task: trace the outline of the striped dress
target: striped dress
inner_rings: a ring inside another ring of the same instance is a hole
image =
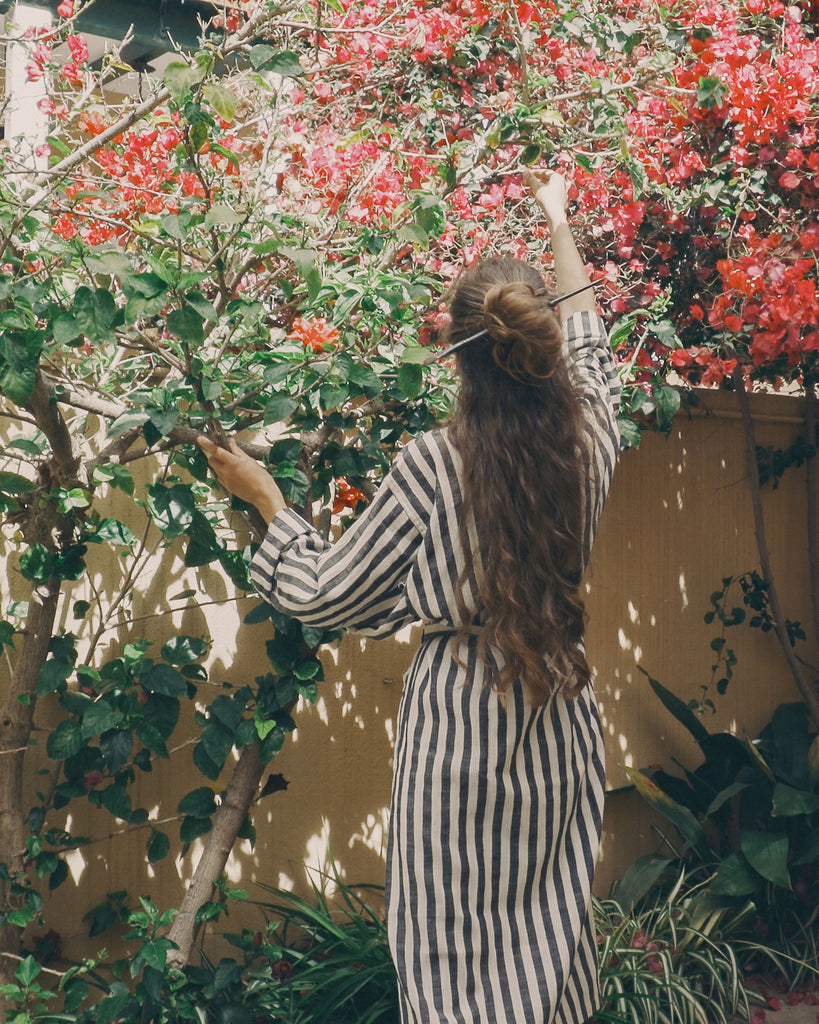
[[[372,637],[385,637],[411,621],[424,623],[423,641],[405,677],[396,738],[387,869],[387,909],[390,944],[398,975],[401,1024],[582,1024],[598,1009],[598,970],[590,898],[593,870],[599,843],[604,787],[603,737],[591,686],[573,701],[555,697],[544,707],[531,707],[518,685],[509,692],[504,707],[484,681],[484,667],[476,658],[475,634],[466,635],[454,657],[453,627],[458,623],[454,588],[463,565],[478,558],[474,524],[470,527],[466,552],[459,541],[459,460],[445,429],[431,432],[405,446],[366,512],[332,546],[290,509],[277,514],[253,561],[252,578],[260,595],[284,612],[318,628],[347,627]],[[584,407],[586,558],[612,475],[617,449],[618,378],[602,322],[595,313],[575,313],[565,324],[565,354],[571,363]],[[473,671],[473,681],[465,686],[465,664]]]

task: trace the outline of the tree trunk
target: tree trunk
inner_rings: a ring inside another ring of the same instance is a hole
[[[26,754],[32,729],[39,673],[48,653],[61,587],[61,580],[51,579],[34,587],[31,595],[29,611],[6,701],[0,710],[0,835],[2,842],[0,861],[5,862],[12,877],[24,870],[27,830],[23,796],[24,758]],[[0,928],[0,984],[11,981],[18,964],[7,953],[18,954],[21,932],[15,925],[3,924]],[[9,884],[0,880],[0,907],[7,911],[15,907]],[[0,996],[0,1022],[5,1018]]]
[[[188,962],[198,929],[196,915],[200,908],[211,899],[215,883],[220,879],[224,871],[229,855],[257,793],[264,766],[261,760],[258,742],[243,747],[234,773],[223,796],[222,802],[213,815],[213,828],[207,836],[205,847],[168,936],[179,947],[169,952],[169,961],[182,968]]]

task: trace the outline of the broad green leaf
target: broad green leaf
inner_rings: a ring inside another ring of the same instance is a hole
[[[267,425],[285,420],[299,407],[298,402],[289,395],[285,393],[274,393],[268,400],[265,406],[264,415],[264,425]]]
[[[40,331],[30,331],[20,334],[10,334],[0,333],[0,391],[16,404],[25,405],[29,400],[34,388],[36,371],[43,345],[43,337]]]
[[[113,784],[100,792],[100,796],[101,804],[116,818],[127,821],[130,817],[132,808],[130,796],[124,786],[117,784]]]
[[[95,535],[99,539],[120,546],[132,547],[137,543],[137,539],[129,527],[114,518],[109,517],[101,520]]]
[[[83,716],[81,726],[82,740],[87,740],[119,725],[123,718],[122,712],[114,709],[103,699],[98,699],[92,703]]]
[[[683,701],[647,673],[642,667],[638,666],[639,671],[648,678],[650,686],[666,708],[691,734],[698,743],[705,739],[710,735],[700,720]]]
[[[170,697],[182,697],[187,695],[187,683],[183,676],[175,669],[167,665],[156,663],[142,680],[142,685],[146,691]]]
[[[149,417],[148,413],[143,411],[129,411],[116,418],[110,425],[108,429],[108,435],[113,438],[132,430],[142,427]]]
[[[129,759],[133,748],[133,738],[131,732],[125,729],[112,729],[103,733],[100,738],[99,747],[103,758],[110,772],[114,774],[122,769]]]
[[[38,976],[42,969],[41,965],[37,962],[33,955],[27,955],[19,964],[15,972],[15,977],[23,988],[28,988],[34,980]]]
[[[57,560],[55,555],[46,548],[42,543],[36,542],[29,547],[20,557],[20,571],[24,578],[36,582],[45,582],[57,573]]]
[[[197,66],[193,66],[181,61],[173,61],[167,65],[163,74],[163,81],[175,103],[180,107],[190,94],[192,87],[199,83],[204,76],[204,70]]]
[[[0,492],[8,494],[18,495],[32,491],[37,485],[25,477],[15,473],[10,472],[0,471]]]
[[[701,826],[689,809],[673,800],[665,793],[645,774],[637,770],[626,767],[625,769],[640,794],[656,809],[667,818],[690,842],[700,856],[705,860],[709,859],[710,853],[705,834]]]
[[[203,657],[207,652],[209,647],[208,643],[203,637],[182,636],[173,637],[162,646],[161,657],[170,664],[179,667],[189,665]]]
[[[122,490],[129,495],[134,494],[134,480],[129,470],[125,467],[115,463],[108,463],[103,465],[95,466],[91,477],[95,483],[107,483],[111,486]],[[137,425],[141,426],[144,421],[144,416]]]
[[[773,797],[772,816],[777,817],[789,817],[802,814],[810,815],[819,809],[819,794],[797,789],[778,782],[774,789]]]
[[[64,659],[50,658],[43,663],[38,676],[37,687],[37,695],[42,696],[60,690],[73,671],[73,662]]]
[[[181,842],[186,844],[191,842],[198,837],[211,831],[212,823],[209,817],[200,818],[198,817],[186,816],[183,820],[180,827],[180,836]]]
[[[102,342],[112,337],[112,330],[117,317],[117,310],[113,295],[106,289],[97,289],[93,292],[87,286],[82,286],[75,291],[72,310],[75,323],[80,332],[91,342]]]
[[[166,857],[170,850],[170,844],[169,837],[163,831],[153,830],[147,845],[147,853],[149,863],[156,863]]]
[[[670,427],[673,418],[680,407],[680,395],[676,388],[668,385],[662,385],[661,387],[653,389],[653,396],[655,401],[658,425],[662,428]]]
[[[61,761],[73,756],[82,749],[83,743],[80,724],[71,719],[61,721],[55,730],[49,734],[46,745],[47,754],[53,760]]]
[[[209,787],[199,787],[186,795],[178,804],[178,813],[195,817],[205,818],[213,814],[217,806],[214,791]]]
[[[408,398],[413,399],[417,398],[422,389],[423,383],[423,371],[420,365],[411,363],[406,363],[399,367],[397,375],[397,379],[399,387]]]
[[[706,811],[705,817],[709,817],[713,814],[729,800],[738,793],[748,788],[749,783],[734,783],[721,790],[713,800]]]
[[[762,887],[763,881],[759,874],[752,868],[741,854],[734,852],[723,860],[709,886],[710,891],[717,895],[732,896],[750,895]]]
[[[240,223],[245,219],[245,215],[225,203],[215,203],[208,210],[205,216],[204,227],[208,228],[216,226],[234,226]]]
[[[203,319],[200,313],[189,305],[172,311],[167,318],[167,327],[169,332],[186,344],[199,345],[204,339],[204,332]]]
[[[787,865],[789,842],[787,836],[776,833],[745,831],[741,833],[740,842],[742,852],[751,866],[764,878],[787,889],[792,888]]]
[[[618,884],[614,894],[617,901],[627,914],[646,895],[660,877],[669,864],[673,863],[673,859],[655,854],[649,854],[637,859],[627,870]]]
[[[215,83],[207,83],[202,91],[204,97],[224,122],[232,122],[236,113],[237,99],[233,92],[225,86]]]
[[[158,483],[148,488],[148,507],[155,523],[164,535],[170,539],[181,536],[192,522],[196,510],[194,496],[189,486],[178,484],[168,487]]]

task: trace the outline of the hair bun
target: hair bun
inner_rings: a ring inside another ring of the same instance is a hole
[[[483,307],[485,327],[493,341],[492,354],[495,361],[505,372],[522,381],[535,383],[551,376],[556,367],[562,347],[562,334],[557,318],[542,293],[538,294],[530,284],[519,281],[494,284],[485,292]]]

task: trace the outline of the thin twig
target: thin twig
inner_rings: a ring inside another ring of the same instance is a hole
[[[746,441],[746,453],[756,536],[762,576],[765,581],[776,633],[795,683],[800,692],[815,723],[819,726],[819,697],[814,686],[806,679],[797,659],[788,633],[777,590],[774,581],[769,549],[767,544],[761,496],[761,489],[756,449],[755,431],[742,366],[738,365],[734,371],[733,378],[738,397]]]

